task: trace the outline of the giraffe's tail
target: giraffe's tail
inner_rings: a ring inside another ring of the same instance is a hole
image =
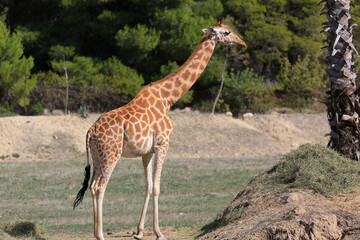
[[[74,209],[81,203],[85,193],[88,187],[89,182],[90,178],[90,174],[91,166],[89,160],[89,155],[90,137],[94,130],[93,128],[94,127],[90,128],[86,136],[86,149],[87,161],[87,165],[85,168],[84,180],[82,186],[75,199],[73,205],[73,209]]]

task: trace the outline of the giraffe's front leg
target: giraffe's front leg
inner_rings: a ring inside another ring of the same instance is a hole
[[[158,205],[158,201],[160,193],[160,185],[161,173],[163,165],[168,148],[168,143],[165,143],[165,144],[158,146],[155,151],[155,162],[153,180],[153,230],[156,236],[156,240],[166,240],[166,239],[161,232],[159,226]]]
[[[135,239],[142,240],[143,238],[144,227],[146,214],[149,201],[149,200],[152,195],[152,160],[151,162],[153,153],[148,153],[150,154],[145,155],[142,157],[144,170],[145,171],[146,189],[144,204],[140,220],[137,229],[137,234],[133,236]]]

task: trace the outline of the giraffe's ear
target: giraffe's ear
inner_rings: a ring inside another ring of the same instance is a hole
[[[218,16],[217,19],[218,21],[218,25],[222,25],[223,23],[223,17],[222,16]]]
[[[210,31],[210,28],[204,28],[206,29],[202,29],[202,30],[205,34]]]

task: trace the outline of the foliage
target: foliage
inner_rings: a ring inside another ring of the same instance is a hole
[[[15,33],[11,34],[9,29],[8,29],[3,21],[0,21],[0,97],[0,111],[10,110],[18,106],[23,107],[29,104],[28,94],[36,85],[36,78],[30,76],[30,72],[34,65],[32,56],[27,58],[23,56],[23,47],[21,41],[21,35]]]
[[[271,95],[272,89],[266,85],[262,77],[254,73],[252,69],[245,69],[244,71],[235,73],[230,73],[230,76],[226,80],[224,88],[224,98],[226,102],[231,103],[230,108],[233,113],[237,115],[246,111],[259,112],[263,112],[267,110],[271,105]]]
[[[203,35],[201,29],[217,24],[215,18],[222,13],[225,17],[225,23],[230,25],[235,32],[244,39],[248,46],[246,52],[233,48],[217,47],[209,64],[189,93],[181,99],[177,106],[206,106],[214,99],[220,83],[222,63],[226,52],[229,59],[224,77],[229,78],[231,71],[235,74],[250,69],[265,82],[278,87],[269,89],[270,93],[276,89],[276,95],[284,101],[305,98],[310,102],[309,94],[315,89],[323,86],[324,64],[324,56],[320,49],[322,45],[321,24],[326,19],[319,15],[319,7],[316,0],[278,0],[274,1],[256,0],[206,0],[202,1],[188,0],[156,0],[142,1],[132,0],[116,1],[110,0],[76,1],[69,0],[55,1],[43,1],[30,0],[21,2],[11,1],[2,1],[0,8],[8,7],[8,11],[1,18],[9,25],[7,35],[15,39],[22,39],[24,49],[19,58],[28,61],[27,68],[16,67],[30,72],[30,61],[34,61],[33,75],[50,71],[56,72],[62,79],[65,64],[68,72],[70,91],[79,88],[94,89],[87,91],[92,94],[102,90],[112,91],[123,99],[131,99],[143,85],[158,80],[184,63],[196,47]],[[235,109],[239,108],[236,98],[223,98],[223,105]],[[29,87],[22,92],[28,92],[35,84],[35,78],[30,77],[26,82]],[[19,97],[20,107],[29,104],[26,98]],[[14,105],[6,103],[6,99],[0,98],[1,104]],[[106,105],[97,109],[111,110]],[[265,106],[257,106],[252,108],[263,110]],[[74,104],[74,97],[70,97],[70,104]],[[88,94],[87,98],[98,98]],[[59,84],[55,83],[54,88],[59,88]],[[247,93],[254,96],[259,93]],[[31,104],[40,104],[31,100]],[[87,104],[89,109],[95,108]],[[360,7],[353,10],[358,12]]]
[[[318,71],[320,63],[307,55],[303,60],[299,55],[295,64],[291,65],[287,58],[283,58],[281,62],[281,68],[279,78],[280,85],[279,89],[289,94],[294,95],[299,95],[321,87],[325,87],[325,83],[322,78],[323,74]]]
[[[156,32],[156,29],[152,28],[148,28],[148,27],[144,25],[139,24],[135,26],[137,27],[131,28],[126,25],[123,29],[119,30],[115,36],[116,44],[118,46],[120,54],[123,58],[127,59],[129,63],[133,64],[137,62],[140,62],[147,57],[150,52],[159,44],[160,36],[160,32]]]

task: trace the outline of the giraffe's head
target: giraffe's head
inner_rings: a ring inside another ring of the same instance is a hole
[[[227,25],[223,24],[223,19],[221,18],[219,19],[218,20],[218,25],[214,26],[204,29],[203,30],[204,33],[209,33],[209,36],[214,39],[216,43],[219,43],[223,45],[235,45],[241,48],[243,48],[247,47],[246,43],[236,35],[232,29]]]

